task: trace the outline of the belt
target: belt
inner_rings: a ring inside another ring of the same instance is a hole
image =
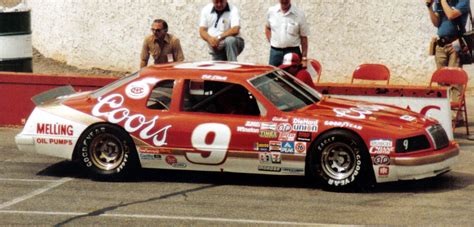
[[[299,50],[299,46],[293,47],[279,48],[271,46],[272,49],[282,51],[290,49],[293,49],[298,48]]]
[[[443,47],[453,42],[458,39],[458,37],[452,36],[444,36],[442,37],[441,37],[436,41],[438,46]]]

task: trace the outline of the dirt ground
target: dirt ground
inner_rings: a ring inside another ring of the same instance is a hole
[[[33,72],[41,74],[55,74],[62,75],[67,74],[67,75],[90,76],[95,76],[99,75],[103,76],[107,76],[122,77],[130,72],[104,70],[99,68],[85,69],[81,69],[50,58],[47,58],[34,48],[33,53]]]

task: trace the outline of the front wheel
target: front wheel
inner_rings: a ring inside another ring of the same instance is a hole
[[[317,178],[324,188],[335,191],[344,190],[363,187],[368,185],[370,181],[370,172],[371,166],[370,158],[362,140],[350,132],[343,130],[335,130],[325,134],[317,139],[314,143],[308,159],[309,163],[309,170],[311,175]]]
[[[83,167],[85,167],[90,174],[101,179],[113,179],[121,177],[128,174],[137,167],[137,161],[135,148],[128,134],[120,128],[116,126],[103,124],[99,124],[87,129],[79,139],[77,149],[79,161]]]

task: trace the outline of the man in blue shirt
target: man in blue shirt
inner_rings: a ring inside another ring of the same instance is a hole
[[[434,26],[438,28],[438,33],[437,31],[438,38],[436,43],[435,56],[436,65],[438,69],[445,66],[454,67],[461,67],[458,52],[460,51],[459,38],[460,34],[465,33],[465,27],[468,17],[470,9],[470,0],[425,0],[427,5],[431,21]]]

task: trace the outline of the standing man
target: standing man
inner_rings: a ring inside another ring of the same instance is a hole
[[[207,5],[202,9],[199,24],[199,32],[202,39],[207,42],[210,49],[210,53],[213,60],[232,61],[237,61],[237,57],[243,50],[245,45],[244,41],[240,36],[240,18],[238,9],[234,6],[227,3],[227,0],[212,0],[212,2]]]
[[[316,88],[308,71],[303,68],[301,60],[298,54],[294,53],[289,53],[284,55],[283,62],[283,63],[278,67],[286,71],[300,80],[309,86],[314,89],[316,89]]]
[[[435,52],[435,58],[437,69],[448,66],[451,67],[461,67],[458,53],[460,50],[459,40],[459,35],[465,33],[465,26],[467,21],[470,8],[470,0],[425,0],[431,21],[434,26],[438,28]]]
[[[306,66],[307,61],[309,26],[306,22],[305,14],[295,6],[291,4],[291,0],[279,0],[279,4],[269,8],[267,12],[267,22],[265,28],[265,35],[271,46],[269,64],[274,66],[278,66],[282,64],[284,55],[288,53],[297,53],[302,59],[303,66]]]
[[[140,68],[147,66],[150,55],[151,54],[154,60],[154,64],[160,64],[172,62],[180,62],[184,61],[184,57],[182,49],[180,44],[180,40],[174,36],[168,33],[168,27],[167,22],[161,19],[156,19],[152,24],[152,35],[146,37],[143,44],[141,55],[141,59]]]

